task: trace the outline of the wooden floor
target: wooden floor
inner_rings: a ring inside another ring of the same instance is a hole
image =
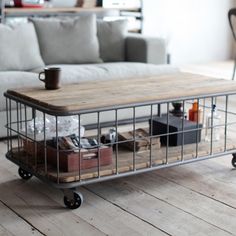
[[[232,79],[233,69],[234,65],[233,61],[224,61],[222,62],[213,62],[205,64],[201,64],[187,65],[181,66],[180,68],[183,72],[187,72],[204,75],[207,76],[212,76],[216,78]]]
[[[4,158],[6,150],[6,145],[3,140],[0,144],[1,163],[0,168],[0,235],[75,235],[83,236],[98,235],[119,235],[123,236],[150,235],[178,235],[182,236],[205,235],[219,236],[228,235],[236,235],[236,170],[231,167],[231,155],[211,160],[155,171],[149,173],[86,186],[80,189],[84,197],[84,204],[78,209],[73,211],[65,209],[62,201],[63,195],[60,191],[50,187],[34,178],[25,183],[18,176],[16,166]]]

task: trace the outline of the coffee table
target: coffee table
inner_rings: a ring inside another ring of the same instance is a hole
[[[77,84],[65,85],[59,90],[46,90],[42,87],[9,90],[5,93],[7,110],[8,149],[6,157],[19,166],[19,174],[24,179],[29,179],[34,175],[40,179],[64,191],[64,203],[68,208],[75,209],[81,205],[83,198],[76,188],[82,185],[98,182],[145,172],[211,158],[229,154],[233,154],[232,164],[236,168],[236,146],[231,137],[236,127],[236,114],[233,110],[233,100],[236,94],[236,82],[185,73],[179,73],[168,75],[117,80],[85,82]],[[203,112],[203,120],[195,122],[195,128],[186,131],[184,126],[186,117],[179,118],[183,128],[176,133],[170,132],[171,105],[174,101],[181,103],[184,111],[188,111],[193,101],[197,101]],[[78,137],[81,132],[81,127],[89,116],[94,122],[93,130],[85,130],[85,137],[94,138],[99,142],[90,149],[80,147],[63,150],[60,146],[60,139],[70,135],[72,131],[71,127],[77,126],[73,130],[80,143],[83,136]],[[212,122],[208,128],[208,135],[210,130],[210,141],[204,141],[205,123],[206,114],[213,114],[211,108],[213,104],[217,105],[221,120],[219,124]],[[105,116],[109,121],[109,125],[117,134],[113,143],[101,143],[101,137],[108,133],[102,120]],[[165,134],[154,134],[153,120],[165,114],[167,127]],[[126,129],[133,130],[133,137],[128,140],[119,140],[118,134]],[[191,131],[197,138],[200,134],[202,138],[194,143],[186,144],[184,137]],[[182,140],[181,145],[177,146],[170,146],[168,140],[174,135],[180,135]],[[149,131],[145,137],[135,135],[139,127],[148,127]],[[148,140],[147,148],[140,151],[136,148],[139,140]],[[122,113],[129,113],[129,124],[124,126],[121,117]],[[139,112],[145,110],[146,118],[140,124],[138,118]],[[157,139],[161,140],[164,136],[167,140],[167,145],[156,145]],[[214,141],[214,133],[216,129],[222,134],[220,140]],[[133,145],[133,150],[127,150],[123,144]],[[16,112],[12,107],[17,107]]]

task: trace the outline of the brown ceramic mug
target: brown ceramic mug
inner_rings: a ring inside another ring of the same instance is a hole
[[[39,80],[40,80],[45,83],[45,88],[49,90],[59,89],[60,87],[60,79],[61,69],[57,67],[54,67],[50,68],[45,68],[44,71],[39,73]],[[44,75],[44,79],[40,78],[43,76],[41,75]]]

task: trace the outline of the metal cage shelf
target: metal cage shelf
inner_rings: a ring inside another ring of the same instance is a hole
[[[24,179],[28,179],[34,176],[64,191],[64,202],[67,207],[74,209],[80,206],[83,199],[81,194],[75,191],[77,187],[84,185],[164,168],[212,158],[233,153],[232,163],[235,167],[236,162],[235,158],[236,146],[231,134],[236,132],[236,114],[232,108],[236,93],[229,93],[189,97],[123,106],[117,106],[101,109],[92,109],[80,112],[53,114],[32,102],[26,101],[6,93],[7,120],[8,144],[7,158],[19,166],[19,174]],[[81,146],[64,150],[60,146],[60,138],[67,132],[65,122],[73,117],[77,127],[75,132],[77,136],[79,145],[82,141],[81,127],[90,127],[85,124],[89,116],[93,129],[85,129],[84,137],[98,141],[88,149]],[[193,101],[197,102],[202,113],[202,117],[195,122],[195,126],[187,130],[185,128],[185,123],[188,119],[185,112],[189,110]],[[181,128],[176,131],[170,130],[173,115],[171,111],[173,101],[178,101],[182,107],[183,115],[178,117]],[[165,119],[166,127],[166,132],[160,134],[154,133],[154,119]],[[206,128],[207,113],[213,115],[212,107],[215,103],[220,119],[216,125],[213,118]],[[116,137],[110,142],[102,142],[102,137],[108,133],[109,128],[113,129]],[[119,135],[128,131],[132,134],[131,138],[124,140],[119,139]],[[147,136],[139,136],[137,129],[147,129]],[[176,137],[180,139],[180,144],[176,145],[170,144],[170,140]],[[142,141],[146,141],[146,145],[143,150],[138,150],[137,146]],[[190,134],[195,136],[195,142],[186,144]],[[121,114],[126,113],[128,117],[124,125]],[[110,127],[106,127],[104,120],[109,116]],[[146,116],[141,118],[139,112],[146,110]],[[219,140],[214,140],[216,130],[220,136]],[[66,170],[64,165],[72,166],[72,170]],[[208,141],[205,140],[206,130],[208,135]]]

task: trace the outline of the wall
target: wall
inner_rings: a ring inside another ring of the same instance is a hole
[[[232,57],[232,47],[233,41],[228,22],[227,15],[228,10],[235,4],[235,0],[143,0],[144,22],[144,26],[143,31],[145,35],[164,37],[169,42],[168,49],[171,54],[171,63],[175,65],[198,63],[204,63],[212,61],[226,60]]]

